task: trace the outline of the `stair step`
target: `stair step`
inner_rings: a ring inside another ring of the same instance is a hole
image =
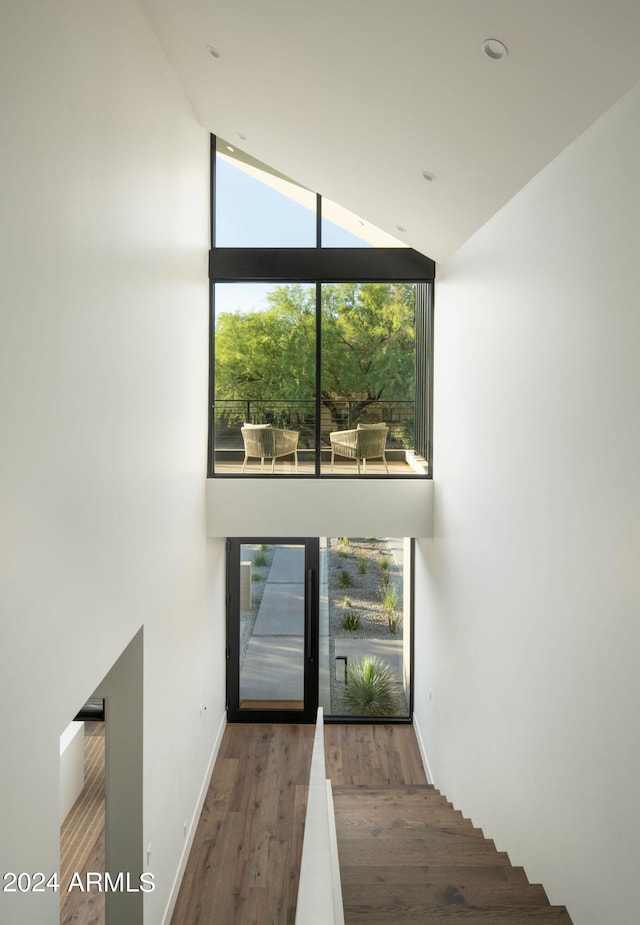
[[[457,810],[437,791],[431,788],[427,791],[414,787],[366,791],[354,788],[349,791],[339,787],[333,790],[334,804],[339,807],[345,819],[361,822],[370,819],[378,820],[382,818],[398,820],[397,824],[408,826],[417,824],[424,820],[428,822],[448,820],[455,820],[473,829],[473,824]]]
[[[343,898],[345,905],[351,907],[366,903],[378,905],[388,903],[403,906],[432,908],[445,907],[484,909],[490,908],[544,906],[549,902],[541,884],[531,885],[518,882],[493,882],[485,878],[486,868],[477,868],[483,873],[464,877],[454,869],[451,877],[443,878],[436,872],[423,878],[416,877],[414,882],[390,885],[387,881],[379,883],[343,881]]]
[[[426,784],[422,785],[379,785],[375,787],[365,787],[361,785],[332,785],[333,794],[343,794],[347,796],[354,796],[359,795],[363,800],[392,802],[399,799],[408,800],[414,797],[419,801],[430,800],[441,800],[451,807],[451,804],[442,793],[431,785]]]
[[[500,887],[506,883],[525,888],[530,886],[523,868],[503,863],[477,864],[473,865],[434,863],[419,863],[409,867],[405,865],[387,864],[377,867],[354,866],[347,864],[341,865],[341,879],[343,885],[360,884],[387,884],[391,886],[437,881],[448,884],[458,881],[465,883],[478,880],[483,883]]]
[[[368,808],[366,812],[353,810],[349,806],[340,822],[340,827],[345,837],[357,837],[361,834],[375,836],[382,829],[409,836],[438,829],[466,834],[480,838],[484,837],[482,830],[474,827],[470,821],[452,811],[448,812],[440,811],[426,813],[423,818],[410,818],[400,815],[400,811],[383,808],[378,812],[373,808]]]
[[[389,843],[379,846],[377,850],[364,846],[357,850],[346,850],[338,836],[340,866],[371,867],[377,868],[384,866],[385,860],[411,868],[424,866],[425,864],[447,866],[458,863],[465,867],[510,866],[508,854],[489,850],[472,850],[465,845],[457,844],[453,847],[450,843],[445,847],[434,848],[427,853],[420,853],[421,849],[413,847],[400,849]]]
[[[426,925],[455,925],[460,922],[464,925],[530,925],[535,922],[539,925],[571,925],[571,920],[565,908],[556,906],[520,907],[480,909],[451,906],[447,908],[437,907],[412,906],[405,903],[401,904],[387,903],[373,907],[369,905],[345,905],[345,925]]]

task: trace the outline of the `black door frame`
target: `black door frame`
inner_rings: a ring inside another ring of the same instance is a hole
[[[314,723],[317,715],[319,676],[319,537],[288,538],[278,537],[235,537],[227,539],[227,582],[226,605],[227,635],[227,718],[229,722]],[[289,545],[305,546],[305,628],[303,657],[304,661],[304,708],[300,710],[250,709],[240,707],[240,548],[248,544]]]

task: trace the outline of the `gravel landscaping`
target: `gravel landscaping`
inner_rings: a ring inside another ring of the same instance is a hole
[[[329,655],[331,698],[331,713],[335,715],[349,715],[351,711],[344,702],[344,676],[335,660],[336,655],[347,655],[348,659],[368,655],[377,655],[392,665],[397,682],[398,716],[408,716],[408,708],[401,681],[403,627],[402,623],[403,573],[396,560],[391,546],[385,538],[331,538],[328,542]],[[384,591],[390,587],[397,587],[397,601],[392,611],[384,607]]]

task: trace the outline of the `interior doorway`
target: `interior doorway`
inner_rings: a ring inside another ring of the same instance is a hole
[[[105,925],[105,908],[104,893],[100,891],[87,892],[78,887],[87,883],[87,873],[105,875],[105,808],[106,802],[105,779],[105,717],[104,700],[96,698],[87,701],[60,738],[60,925],[72,923],[91,923],[95,925]]]

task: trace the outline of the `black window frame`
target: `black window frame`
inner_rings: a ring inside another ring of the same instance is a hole
[[[433,291],[436,267],[433,260],[409,247],[366,247],[322,248],[322,196],[316,193],[316,246],[311,248],[296,248],[216,247],[216,164],[217,140],[215,135],[210,135],[210,233],[211,247],[209,255],[209,342],[210,354],[209,383],[208,478],[341,478],[330,473],[321,473],[320,452],[316,453],[316,473],[286,474],[281,475],[218,473],[215,468],[215,283],[307,283],[316,286],[316,375],[319,379],[321,372],[321,340],[320,336],[321,308],[321,285],[328,283],[411,283],[416,285],[416,406],[422,413],[416,416],[415,450],[428,461],[427,479],[432,476],[433,336]],[[316,448],[320,447],[320,409],[322,402],[318,380],[316,391]],[[360,478],[407,478],[393,474],[372,476],[362,474]]]

